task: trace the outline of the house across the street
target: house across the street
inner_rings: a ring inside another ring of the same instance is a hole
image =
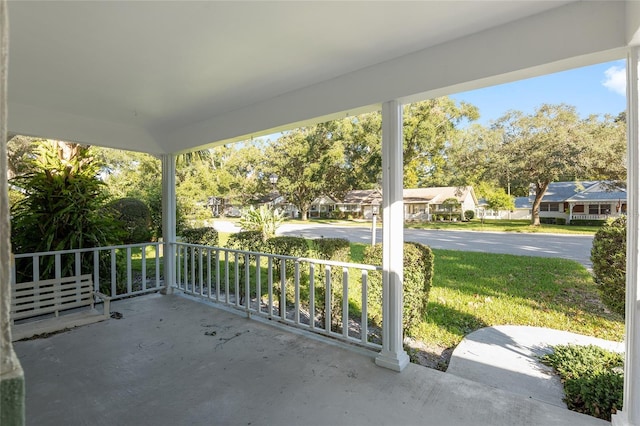
[[[613,183],[608,181],[571,181],[569,182],[554,182],[550,184],[541,201],[539,213],[541,222],[548,223],[565,224],[587,222],[598,222],[606,220],[612,217],[617,217],[627,212],[627,196],[626,189],[617,186]],[[534,195],[527,197],[516,197],[516,207],[513,218],[531,218],[531,212]]]

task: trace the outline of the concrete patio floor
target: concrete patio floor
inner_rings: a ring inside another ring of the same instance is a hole
[[[78,328],[42,339],[16,342],[15,347],[25,372],[27,425],[377,425],[602,425],[606,422],[529,398],[497,389],[453,375],[412,364],[400,373],[377,367],[372,360],[375,354],[362,350],[354,350],[286,328],[272,326],[178,295],[151,295],[114,302],[112,309],[124,317]]]

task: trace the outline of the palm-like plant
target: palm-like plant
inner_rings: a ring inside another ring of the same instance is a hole
[[[284,220],[284,214],[277,209],[272,209],[266,205],[262,205],[258,208],[251,207],[241,211],[241,216],[239,224],[243,231],[258,231],[262,233],[263,241],[275,236],[277,228],[281,225]]]

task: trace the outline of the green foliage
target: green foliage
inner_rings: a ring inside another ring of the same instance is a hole
[[[269,253],[284,255],[295,257],[308,257],[309,251],[307,240],[301,237],[286,236],[270,237],[266,242],[266,251]]]
[[[227,246],[232,249],[248,251],[261,252],[264,250],[264,245],[262,232],[258,231],[240,231],[242,232],[235,233],[230,236],[227,241]]]
[[[591,260],[593,264],[594,279],[598,288],[603,303],[611,310],[621,315],[625,315],[626,273],[626,216],[622,216],[614,220],[607,222],[596,234],[594,238],[591,253]]]
[[[110,202],[107,206],[114,218],[118,220],[123,228],[124,234],[122,243],[127,244],[132,244],[136,243],[147,242],[151,240],[151,216],[150,211],[146,204],[142,201],[134,198],[123,198]]]
[[[469,221],[473,219],[475,216],[475,212],[472,210],[466,210],[464,213],[465,220]]]
[[[506,193],[502,188],[498,190],[494,190],[488,193],[485,197],[488,207],[493,210],[514,210],[515,206],[514,198]]]
[[[410,334],[413,328],[423,321],[426,315],[434,268],[434,256],[430,247],[420,243],[412,242],[406,242],[404,246],[403,323],[404,334]],[[368,310],[375,322],[381,323],[382,317],[381,307],[382,303],[382,277],[380,272],[372,272],[369,277],[371,303]],[[377,244],[367,248],[365,252],[364,263],[377,265],[381,264],[382,252],[382,244]]]
[[[240,227],[245,231],[254,231],[261,233],[263,242],[270,238],[274,237],[277,229],[282,223],[284,220],[284,214],[265,205],[262,205],[257,209],[252,206],[248,209],[243,209],[241,212],[241,217],[239,223]]]
[[[604,220],[588,220],[576,219],[572,219],[570,225],[575,226],[602,226],[607,222]]]
[[[105,212],[103,207],[106,196],[104,185],[98,178],[98,166],[88,157],[86,147],[58,142],[43,145],[38,149],[39,156],[34,165],[34,172],[19,176],[12,180],[12,184],[22,189],[26,196],[12,207],[12,240],[13,248],[16,253],[38,252],[106,246],[120,241],[119,229],[115,220]],[[51,273],[54,267],[54,258],[48,257],[47,265],[41,265],[41,272],[45,275]],[[64,275],[72,272],[74,261],[68,260],[62,266]],[[58,155],[65,148],[72,153],[66,158]]]
[[[337,238],[321,238],[312,240],[312,248],[314,257],[325,260],[333,260],[343,262],[351,262],[350,253],[351,249],[349,241],[347,239]]]
[[[181,234],[183,238],[186,243],[195,244],[214,247],[218,247],[219,239],[218,232],[215,228],[211,227],[202,227],[200,228],[188,228],[183,230]]]
[[[609,351],[594,345],[583,346],[571,345],[558,345],[553,348],[553,353],[545,355],[541,358],[542,362],[553,367],[558,373],[564,382],[565,400],[569,409],[611,421],[611,414],[622,408],[623,388],[623,376],[620,372],[623,365],[623,358],[621,354]]]

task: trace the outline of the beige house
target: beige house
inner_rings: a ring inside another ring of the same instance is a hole
[[[478,200],[472,187],[468,186],[465,187],[440,187],[403,189],[403,197],[405,209],[405,221],[429,221],[434,220],[434,215],[447,215],[449,212],[444,203],[447,199],[454,198],[460,203],[460,207],[457,209],[458,217],[466,211],[470,210],[475,212],[478,207]]]

